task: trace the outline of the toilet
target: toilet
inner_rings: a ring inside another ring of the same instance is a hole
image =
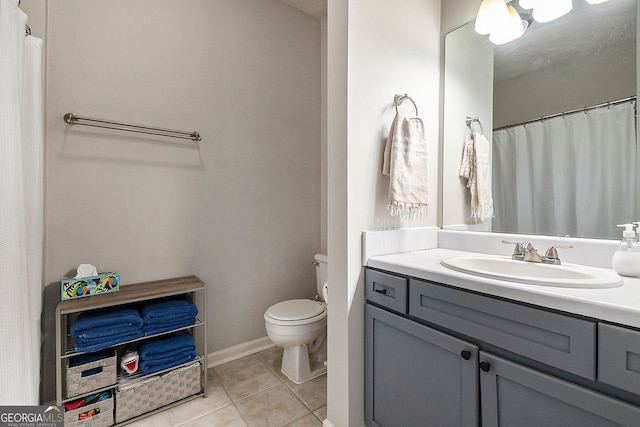
[[[326,369],[327,294],[328,290],[327,279],[327,256],[319,254],[314,257],[318,295],[315,300],[309,299],[296,299],[284,301],[273,305],[265,312],[264,317],[267,334],[273,343],[284,349],[281,371],[290,379],[298,384],[324,374]]]

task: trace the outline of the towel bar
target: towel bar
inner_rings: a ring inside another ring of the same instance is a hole
[[[193,132],[174,130],[127,123],[101,119],[79,116],[72,113],[68,113],[64,115],[64,121],[68,124],[74,125],[76,124],[103,128],[124,131],[163,136],[185,139],[189,139],[195,141],[201,141],[201,138],[198,132],[193,131]]]

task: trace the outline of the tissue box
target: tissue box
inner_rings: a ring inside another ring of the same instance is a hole
[[[120,278],[119,274],[114,272],[105,272],[98,275],[84,278],[64,277],[61,280],[62,300],[67,300],[101,294],[118,291],[119,290]]]

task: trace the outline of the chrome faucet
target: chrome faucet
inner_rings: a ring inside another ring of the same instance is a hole
[[[528,262],[543,263],[557,265],[561,264],[557,251],[558,248],[563,249],[569,249],[574,247],[572,246],[564,246],[554,245],[548,248],[544,256],[539,255],[537,251],[530,242],[512,242],[504,240],[501,243],[508,244],[514,244],[515,248],[511,258],[515,260],[520,260]]]

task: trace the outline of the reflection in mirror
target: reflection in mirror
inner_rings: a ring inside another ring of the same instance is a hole
[[[617,0],[594,6],[583,1],[575,2],[572,12],[550,23],[533,23],[522,38],[501,46],[493,46],[486,37],[475,33],[472,22],[448,34],[445,40],[444,118],[443,137],[443,227],[453,229],[602,238],[619,238],[616,224],[640,220],[635,105],[637,74],[636,38],[637,0]],[[459,174],[465,142],[470,132],[464,121],[467,116],[478,117],[491,143],[492,194],[495,217],[484,221],[471,218],[471,191]]]

